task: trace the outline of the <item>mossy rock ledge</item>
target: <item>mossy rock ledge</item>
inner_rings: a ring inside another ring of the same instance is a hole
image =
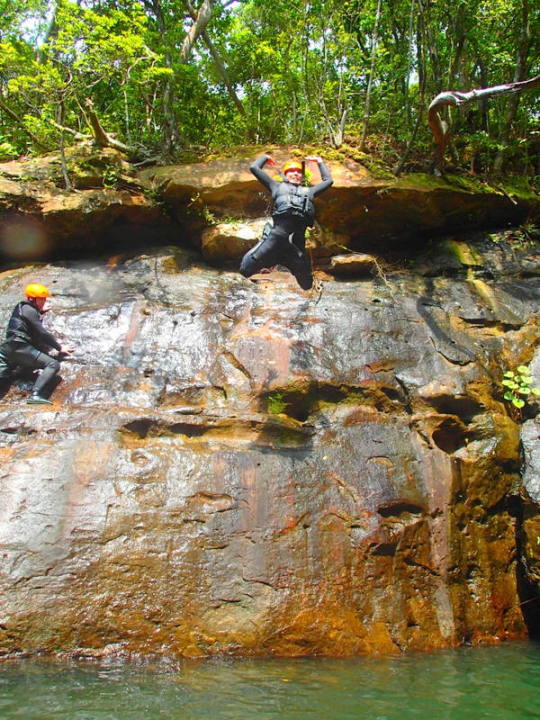
[[[214,262],[236,260],[249,245],[250,228],[268,212],[268,197],[249,172],[249,160],[261,153],[257,147],[230,157],[183,165],[150,167],[138,172],[120,153],[109,148],[99,151],[85,145],[67,150],[65,168],[59,155],[0,163],[0,250],[29,259],[43,259],[68,250],[109,248],[116,243],[151,245],[171,243],[202,249],[205,256]],[[419,174],[398,178],[374,176],[360,163],[345,159],[329,162],[335,181],[333,187],[318,200],[318,223],[313,243],[315,256],[328,257],[347,249],[364,250],[367,246],[419,242],[434,236],[457,231],[515,226],[539,217],[540,196],[521,187],[496,188],[464,176],[450,175],[443,179]],[[286,148],[274,148],[274,155],[279,164],[289,155]],[[66,191],[66,176],[71,188]]]

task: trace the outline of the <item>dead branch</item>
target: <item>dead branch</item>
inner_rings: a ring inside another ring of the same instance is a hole
[[[134,148],[127,146],[114,138],[104,130],[94,109],[93,101],[88,97],[84,102],[84,106],[88,119],[90,125],[94,135],[94,140],[99,147],[112,147],[122,152],[129,153],[133,152]]]
[[[68,127],[60,124],[50,118],[46,118],[47,122],[61,132],[67,133],[73,136],[75,140],[83,141],[91,139],[91,135],[81,133],[78,131]]]
[[[433,134],[436,145],[434,161],[435,173],[442,174],[444,169],[444,152],[449,142],[451,134],[449,124],[440,117],[439,110],[445,106],[461,106],[474,100],[487,98],[505,94],[513,94],[532,89],[540,85],[540,74],[528,80],[500,85],[487,88],[475,89],[469,92],[451,91],[446,91],[437,95],[430,105],[428,111],[428,122]]]

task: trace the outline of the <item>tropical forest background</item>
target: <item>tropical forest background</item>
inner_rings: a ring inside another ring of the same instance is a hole
[[[372,156],[392,170],[426,170],[433,151],[433,140],[427,121],[427,109],[433,98],[446,89],[463,91],[523,80],[540,74],[540,3],[529,0],[83,0],[0,0],[0,161],[26,154],[54,151],[89,135],[93,119],[138,159],[182,160],[242,145],[314,145],[357,157]],[[540,174],[540,98],[537,90],[483,100],[443,111],[455,131],[449,154],[452,166],[480,174],[519,173],[536,180]]]

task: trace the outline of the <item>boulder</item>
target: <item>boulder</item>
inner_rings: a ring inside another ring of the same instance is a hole
[[[363,275],[370,275],[377,267],[377,260],[371,255],[360,253],[353,253],[346,255],[336,255],[331,258],[329,268],[329,272],[335,275],[352,275],[356,276]]]
[[[201,241],[201,251],[204,258],[210,261],[222,261],[234,259],[238,260],[253,246],[261,239],[262,234],[266,219],[262,218],[250,221],[218,223],[207,228],[203,231]]]
[[[508,193],[469,177],[459,176],[435,177],[423,174],[413,174],[397,178],[386,173],[384,177],[375,176],[360,164],[350,160],[329,163],[334,179],[333,187],[317,199],[317,218],[322,227],[360,243],[370,243],[382,239],[406,239],[465,230],[518,224],[528,218],[537,217],[540,210],[540,197],[530,190],[514,189]],[[217,159],[206,162],[146,169],[140,173],[141,181],[147,183],[180,213],[195,204],[217,217],[230,215],[240,218],[257,218],[268,212],[268,196],[264,189],[249,172],[249,164],[259,154],[255,148],[253,154],[242,159]],[[282,165],[288,156],[287,150],[280,148],[273,153],[278,165]],[[312,182],[318,181],[315,169]]]
[[[150,239],[158,231],[162,242],[171,236],[171,221],[134,175],[133,170],[120,153],[109,148],[100,151],[84,146],[67,153],[67,174],[74,189],[66,190],[60,157],[56,155],[10,162],[0,163],[0,251],[11,260],[47,258],[59,252],[85,248],[106,247],[124,236],[126,225],[132,235],[139,235],[142,227]]]

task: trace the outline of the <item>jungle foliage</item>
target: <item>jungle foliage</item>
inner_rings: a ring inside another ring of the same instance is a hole
[[[432,98],[444,90],[465,90],[525,79],[540,72],[540,4],[525,0],[267,0],[0,0],[0,161],[23,153],[55,150],[89,132],[88,97],[105,131],[140,154],[180,158],[190,151],[204,152],[240,144],[324,144],[377,154],[391,167],[426,168],[434,146],[427,122],[427,109]],[[539,93],[535,92],[483,102],[451,113],[455,131],[454,164],[483,173],[498,169],[540,176]]]

